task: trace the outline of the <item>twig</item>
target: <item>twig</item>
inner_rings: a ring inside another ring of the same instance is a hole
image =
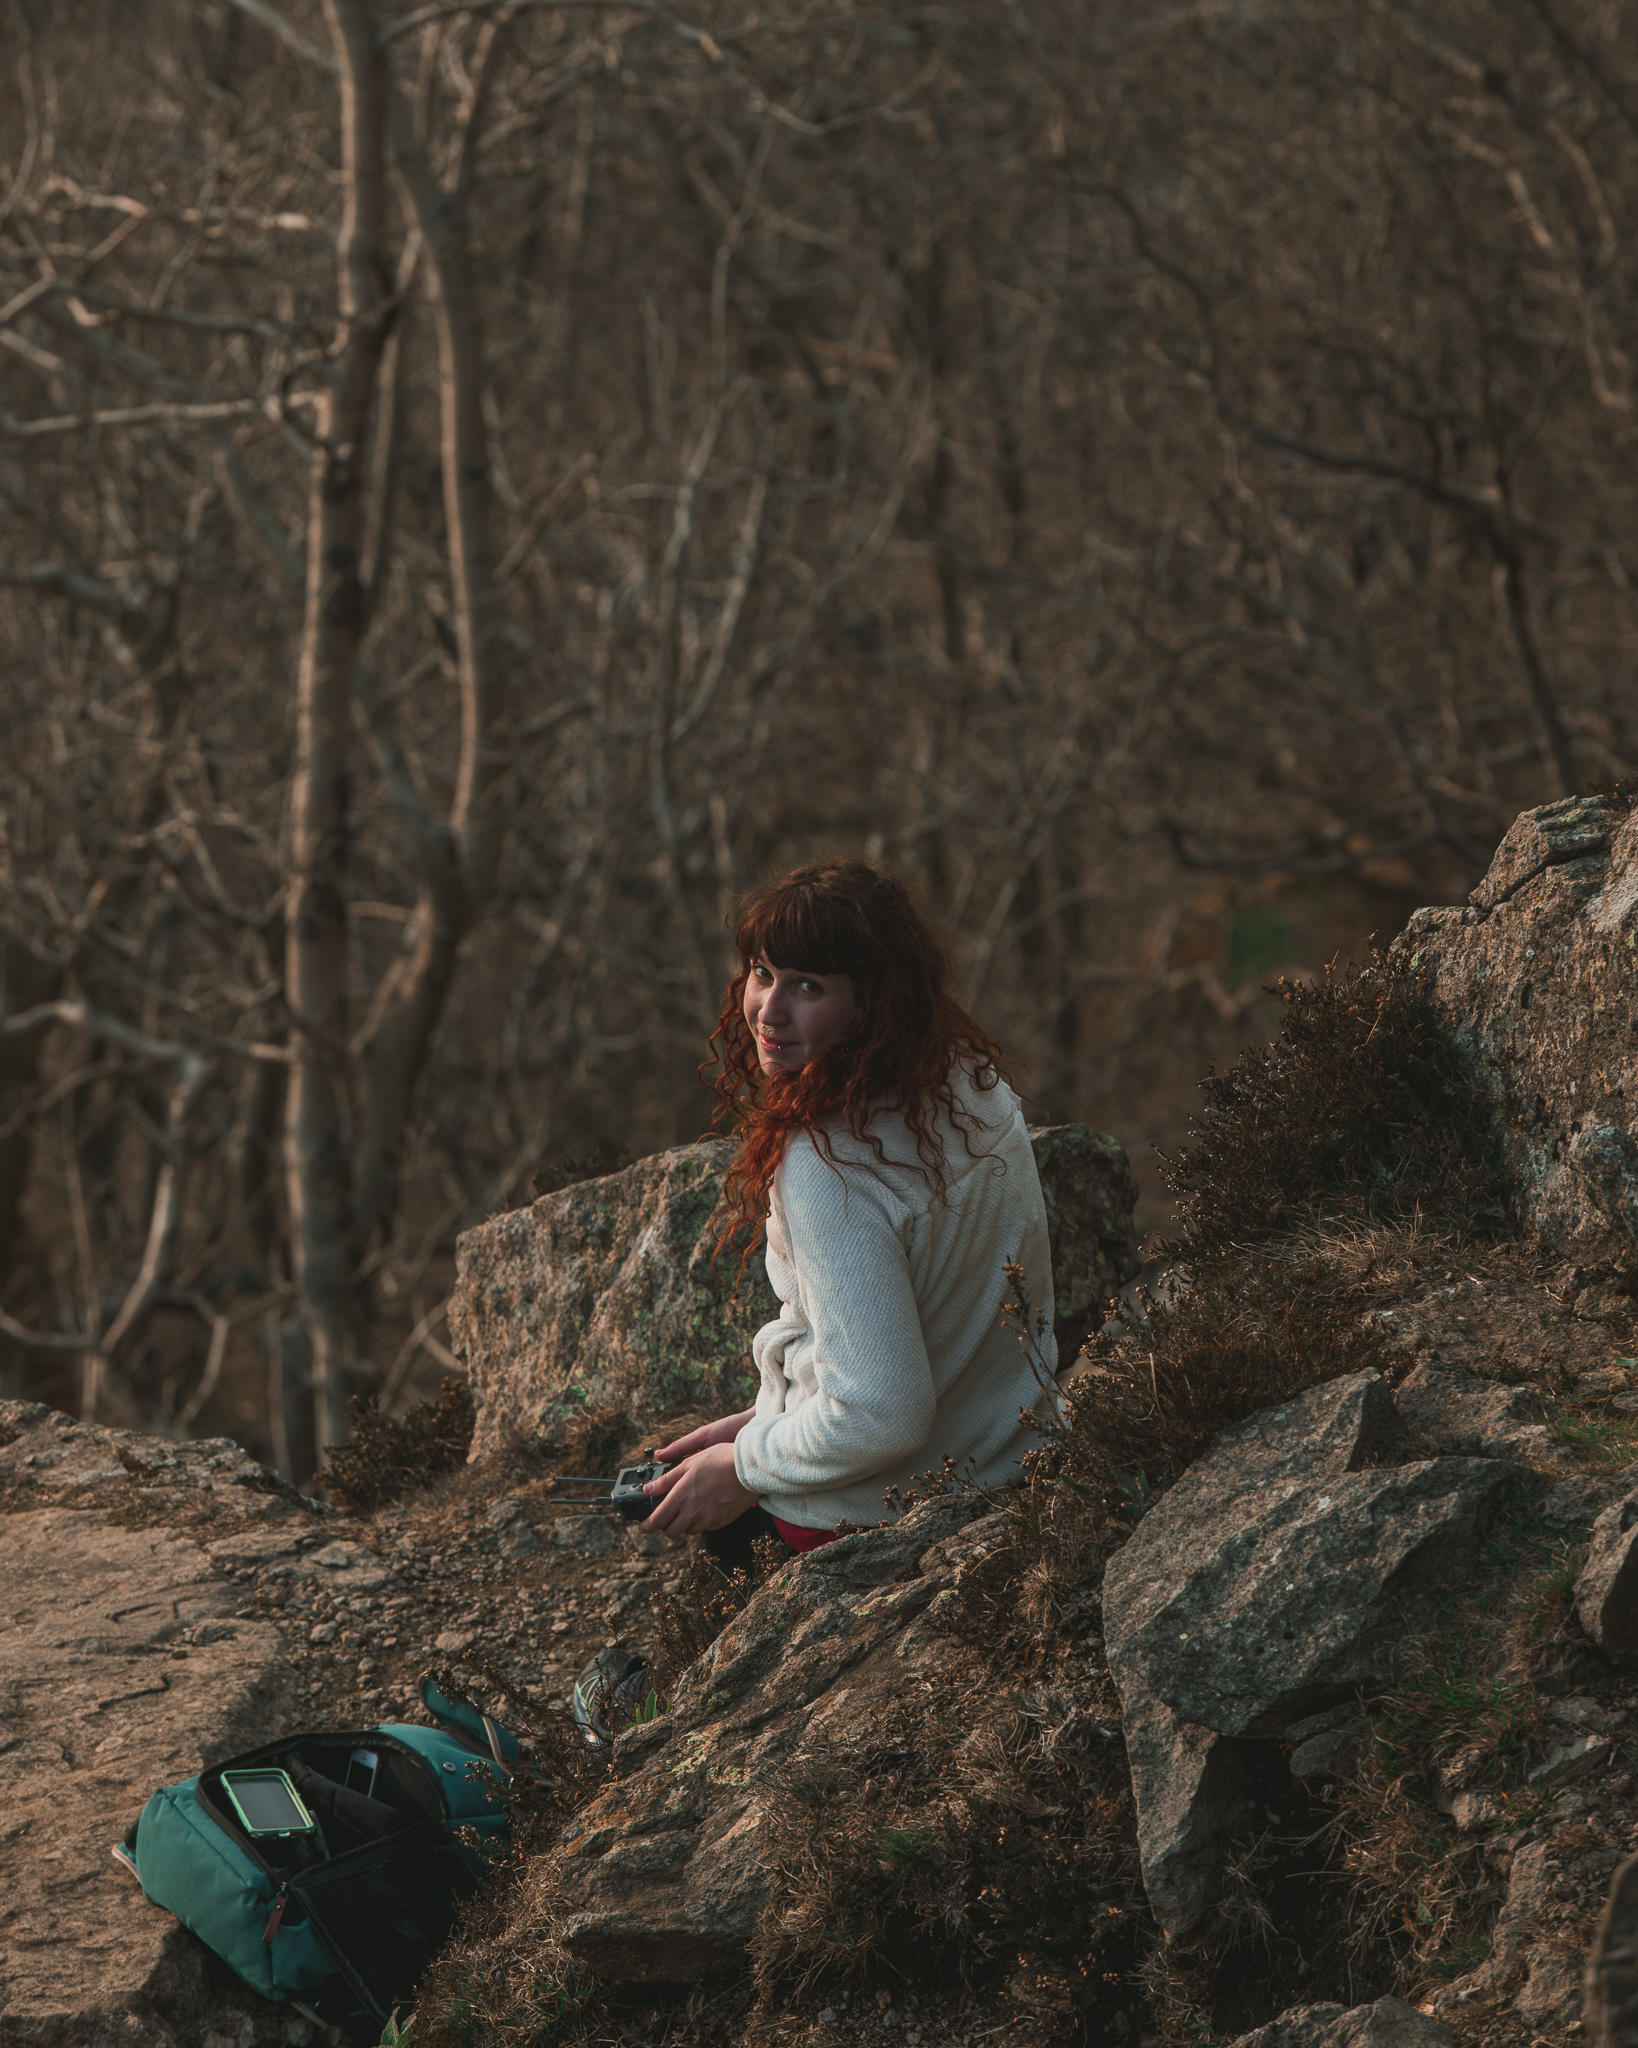
[[[24,422],[0,412],[0,432],[18,440],[76,432],[87,428],[171,423],[216,421],[264,413],[266,408],[263,399],[248,398],[198,403],[166,402],[103,410],[82,414],[53,416]],[[293,394],[289,402],[295,402],[306,394]]]

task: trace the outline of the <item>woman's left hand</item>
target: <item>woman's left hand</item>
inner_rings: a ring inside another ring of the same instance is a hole
[[[738,1482],[732,1442],[714,1445],[689,1456],[672,1471],[649,1483],[645,1489],[657,1502],[650,1516],[640,1525],[645,1533],[659,1533],[670,1541],[724,1527],[755,1503],[757,1497]]]

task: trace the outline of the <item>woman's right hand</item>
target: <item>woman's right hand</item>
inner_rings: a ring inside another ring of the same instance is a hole
[[[689,1433],[656,1451],[655,1456],[661,1463],[673,1464],[702,1450],[720,1444],[732,1442],[755,1415],[755,1408],[719,1419]]]

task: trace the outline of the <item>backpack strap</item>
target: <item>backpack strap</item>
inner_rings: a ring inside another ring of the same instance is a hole
[[[424,1707],[437,1724],[479,1753],[488,1753],[503,1772],[509,1775],[516,1769],[520,1752],[518,1739],[502,1726],[467,1702],[452,1701],[430,1679],[422,1681],[421,1694]]]

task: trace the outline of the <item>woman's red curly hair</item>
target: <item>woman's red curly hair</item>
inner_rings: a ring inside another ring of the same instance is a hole
[[[957,1066],[966,1066],[982,1087],[993,1087],[1003,1071],[1000,1047],[955,1001],[948,953],[899,879],[861,859],[843,858],[804,864],[741,900],[734,937],[742,964],[725,997],[702,1076],[715,1072],[716,1123],[732,1127],[740,1145],[724,1183],[725,1243],[745,1228],[747,1249],[760,1237],[772,1184],[791,1134],[805,1130],[834,1165],[830,1131],[841,1126],[885,1159],[882,1143],[867,1127],[873,1111],[887,1109],[903,1113],[929,1184],[943,1194],[945,1162],[935,1123],[941,1109],[959,1127],[966,1119],[951,1084]],[[797,1073],[764,1075],[742,1007],[745,986],[758,958],[780,968],[852,977],[863,1016],[831,1046]]]

